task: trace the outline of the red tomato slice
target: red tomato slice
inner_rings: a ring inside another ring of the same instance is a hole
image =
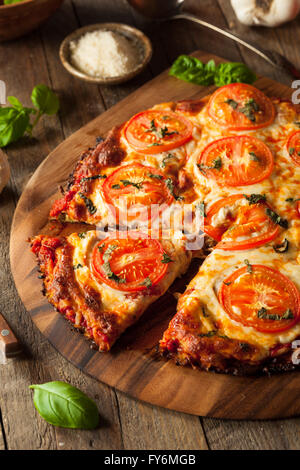
[[[295,132],[289,137],[287,144],[287,150],[289,154],[295,163],[300,166],[300,130],[299,130]]]
[[[111,174],[105,181],[103,185],[103,194],[106,202],[114,207],[120,219],[129,221],[139,218],[139,220],[148,220],[162,212],[166,205],[169,205],[175,200],[167,184],[167,180],[161,172],[155,168],[146,166],[139,164],[133,164],[120,167]]]
[[[245,326],[249,326],[254,328],[258,331],[268,333],[275,333],[285,331],[300,321],[300,293],[295,284],[284,275],[277,270],[261,265],[252,265],[249,273],[249,267],[243,267],[235,271],[224,280],[219,291],[219,301],[229,317]]]
[[[115,238],[111,236],[98,243],[93,250],[92,263],[93,273],[103,282],[113,288],[121,291],[134,292],[145,290],[159,283],[165,275],[168,265],[162,262],[164,250],[160,242],[156,239],[143,238],[142,234],[127,232],[127,238]]]
[[[250,205],[246,198],[241,194],[237,194],[218,200],[210,207],[204,220],[204,232],[220,243],[216,247],[226,250],[243,250],[263,245],[274,239],[278,235],[279,231],[278,225],[274,223],[266,213],[266,208],[270,206],[264,202],[261,202]],[[218,221],[217,219],[222,214],[222,219]]]
[[[215,179],[218,185],[223,186],[242,186],[251,185],[261,181],[268,177],[272,172],[274,164],[273,156],[271,150],[260,140],[254,137],[245,135],[222,138],[212,142],[203,150],[198,163],[198,167],[205,177]]]
[[[268,126],[274,121],[275,115],[275,109],[269,98],[262,92],[251,85],[238,83],[233,83],[222,87],[215,91],[211,97],[208,104],[208,113],[213,120],[219,125],[229,130],[252,130]]]
[[[170,150],[179,147],[191,139],[193,127],[190,121],[184,117],[173,112],[169,111],[147,110],[136,115],[125,125],[124,134],[129,144],[139,152],[146,154],[154,154]]]

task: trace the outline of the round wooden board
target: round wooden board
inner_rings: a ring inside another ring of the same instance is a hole
[[[34,173],[22,195],[16,210],[12,227],[10,252],[12,270],[17,288],[23,302],[35,324],[62,355],[87,374],[136,398],[163,407],[196,415],[237,419],[261,419],[293,416],[300,413],[300,374],[296,372],[268,377],[240,377],[202,372],[186,367],[179,367],[155,356],[155,347],[175,310],[176,302],[171,294],[167,294],[156,302],[145,314],[136,325],[126,332],[109,353],[102,354],[90,348],[90,343],[79,333],[71,329],[67,322],[51,307],[41,293],[42,284],[39,279],[35,260],[29,249],[27,238],[42,232],[46,224],[50,206],[57,195],[57,187],[64,183],[72,169],[81,151],[94,144],[96,136],[105,134],[113,126],[128,118],[133,114],[158,102],[200,97],[208,93],[207,88],[202,88],[174,79],[163,73],[71,136],[53,151]],[[256,85],[271,94],[289,98],[291,92],[287,87],[262,77]],[[184,279],[176,282],[173,291],[183,290],[195,270],[195,264]],[[195,55],[205,61],[212,57],[198,51]],[[71,230],[76,231],[75,224]]]

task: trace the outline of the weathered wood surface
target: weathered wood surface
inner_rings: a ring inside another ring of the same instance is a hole
[[[42,122],[36,132],[37,141],[24,141],[9,147],[7,151],[12,169],[11,183],[0,196],[0,221],[1,227],[0,252],[1,260],[0,281],[1,285],[0,308],[26,347],[26,353],[21,360],[10,361],[6,366],[0,366],[2,427],[0,427],[0,447],[12,449],[88,449],[92,448],[119,449],[164,449],[207,449],[300,449],[299,418],[271,422],[227,421],[184,415],[143,404],[89,378],[72,366],[55,351],[32,324],[19,299],[9,272],[8,246],[10,225],[16,203],[29,177],[46,155],[66,137],[167,67],[178,54],[190,52],[198,48],[234,60],[244,60],[257,72],[289,84],[286,80],[261,60],[248,52],[206,30],[184,22],[166,23],[164,28],[147,23],[130,10],[125,0],[66,0],[63,6],[42,29],[18,41],[0,45],[0,61],[1,79],[7,83],[8,94],[12,94],[28,104],[31,90],[34,85],[41,82],[49,84],[61,95],[62,107],[59,119],[51,118]],[[154,56],[148,68],[142,75],[130,83],[112,88],[88,85],[72,78],[60,66],[57,50],[61,40],[76,27],[97,21],[123,21],[143,29],[150,37],[154,46]],[[101,427],[95,431],[76,432],[52,428],[40,419],[34,410],[28,384],[54,379],[65,380],[79,387],[97,401],[102,417]],[[228,0],[186,0],[186,7],[203,18],[223,27],[229,27],[234,31],[243,31],[246,36],[283,53],[300,68],[300,51],[296,47],[296,39],[299,35],[300,27],[299,19],[274,30],[244,28],[235,21]],[[5,433],[5,441],[1,436],[1,428]]]

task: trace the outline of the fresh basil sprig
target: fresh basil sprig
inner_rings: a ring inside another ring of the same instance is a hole
[[[219,87],[227,84],[239,82],[252,84],[256,80],[256,76],[245,64],[236,62],[229,62],[216,65],[213,59],[205,64],[197,58],[186,55],[180,55],[175,61],[171,67],[169,74],[175,77],[186,81],[192,83],[205,86],[212,85],[214,84]]]
[[[49,423],[55,426],[77,429],[93,429],[97,427],[99,422],[99,414],[96,404],[82,392],[78,389],[66,383],[57,381],[51,382],[39,385],[32,385],[28,388],[34,389],[34,403],[35,407],[41,416]]]
[[[15,96],[9,96],[7,99],[11,106],[12,107],[0,107],[0,147],[4,147],[13,142],[17,141],[27,133],[32,136],[33,127],[34,128],[44,114],[51,115],[56,114],[59,109],[59,99],[46,85],[40,84],[35,87],[32,92],[31,98],[34,108],[24,107],[20,101]],[[34,115],[33,122],[30,122],[30,115]]]

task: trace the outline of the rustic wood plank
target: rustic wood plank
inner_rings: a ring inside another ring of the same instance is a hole
[[[98,109],[91,110],[96,114],[89,115],[87,108],[83,117],[80,113],[80,106],[75,111],[76,119],[64,128],[64,123],[68,123],[72,108],[69,95],[63,91],[69,89],[68,75],[64,81],[54,83],[48,73],[49,64],[45,60],[40,33],[36,32],[24,39],[0,46],[0,60],[2,71],[1,77],[7,84],[8,94],[13,94],[29,105],[29,96],[32,88],[35,84],[43,82],[53,86],[60,95],[62,103],[62,125],[56,117],[43,121],[35,133],[37,140],[24,140],[9,147],[8,151],[12,172],[11,182],[1,195],[0,218],[1,235],[0,254],[3,268],[0,272],[0,280],[2,287],[2,295],[0,301],[1,309],[26,347],[26,355],[19,360],[9,361],[7,365],[0,367],[0,382],[6,384],[1,393],[0,404],[9,449],[112,448],[122,448],[119,419],[114,394],[109,387],[104,386],[82,374],[59,355],[33,326],[19,299],[9,272],[8,245],[10,224],[17,199],[30,175],[47,153],[61,141],[67,133],[81,126],[84,118],[88,120],[98,114]],[[87,392],[98,404],[101,416],[100,428],[95,431],[78,433],[74,440],[74,432],[54,428],[46,423],[37,415],[32,402],[32,392],[28,390],[28,385],[57,379],[67,381]],[[48,55],[55,58],[57,68],[59,68],[55,24],[60,28],[60,35],[64,35],[60,21],[73,18],[74,27],[77,26],[70,2],[66,2],[63,8],[51,19],[52,27],[49,23],[43,32],[43,37],[49,46],[47,49]],[[93,102],[93,89],[85,90],[80,89],[75,91],[82,99],[71,95],[71,101],[82,104]],[[10,54],[10,67],[7,67],[7,58]],[[22,402],[22,414],[18,409]]]
[[[198,417],[175,412],[146,404],[130,399],[120,392],[117,393],[120,411],[124,444],[125,449],[148,450],[146,449],[161,450],[167,449],[170,450],[207,450],[208,446]]]
[[[300,446],[299,435],[299,419],[268,421],[231,421],[217,420],[207,418],[203,420],[207,439],[212,450],[299,450]]]

